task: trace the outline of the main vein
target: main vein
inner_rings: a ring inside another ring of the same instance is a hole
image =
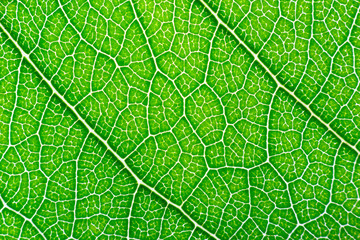
[[[57,90],[52,84],[50,80],[46,78],[30,58],[29,55],[22,48],[14,39],[0,21],[0,27],[3,31],[13,43],[20,52],[25,59],[30,63],[35,70],[41,77],[49,86],[55,94],[56,96],[60,98],[65,105],[72,110],[77,117],[84,125],[88,130],[91,133],[97,137],[107,148],[113,155],[117,157],[124,166],[132,175],[136,179],[137,183],[143,185],[148,188],[155,193],[160,196],[169,204],[175,207],[185,215],[195,226],[195,228],[198,227],[216,239],[220,239],[206,229],[206,228],[199,224],[178,205],[172,202],[160,193],[155,189],[144,182],[139,178],[137,176],[127,164],[124,159],[119,156],[100,135],[97,134],[79,114],[75,109]]]

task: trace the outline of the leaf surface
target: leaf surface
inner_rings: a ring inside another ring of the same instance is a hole
[[[5,1],[0,4],[0,238],[12,239],[213,239],[313,239],[317,238],[340,239],[356,239],[360,234],[359,190],[360,184],[360,124],[359,116],[360,22],[358,2],[256,1],[225,0],[221,1],[191,0],[167,1],[127,0],[60,0],[56,1]]]

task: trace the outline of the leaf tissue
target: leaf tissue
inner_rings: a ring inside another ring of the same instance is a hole
[[[356,0],[132,0],[0,0],[0,239],[253,239],[360,239],[360,2]]]

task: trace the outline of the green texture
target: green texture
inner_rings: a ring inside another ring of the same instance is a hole
[[[273,1],[254,0],[0,0],[0,239],[340,239],[360,239],[360,2],[356,0]]]

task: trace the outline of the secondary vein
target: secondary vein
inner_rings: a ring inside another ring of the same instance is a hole
[[[206,9],[210,11],[212,15],[216,18],[218,22],[226,28],[237,40],[240,44],[244,46],[247,51],[253,56],[255,60],[259,62],[260,64],[265,70],[273,79],[279,87],[286,91],[289,94],[296,99],[297,103],[298,102],[309,111],[312,117],[314,117],[320,122],[327,127],[329,131],[333,133],[342,143],[344,143],[354,150],[359,156],[360,154],[360,150],[358,150],[355,146],[351,144],[337,133],[329,124],[324,121],[311,110],[308,104],[306,104],[300,99],[291,91],[283,85],[264,63],[259,59],[258,54],[251,50],[249,46],[243,42],[237,34],[218,16],[210,7],[204,0],[199,0],[205,7]]]

